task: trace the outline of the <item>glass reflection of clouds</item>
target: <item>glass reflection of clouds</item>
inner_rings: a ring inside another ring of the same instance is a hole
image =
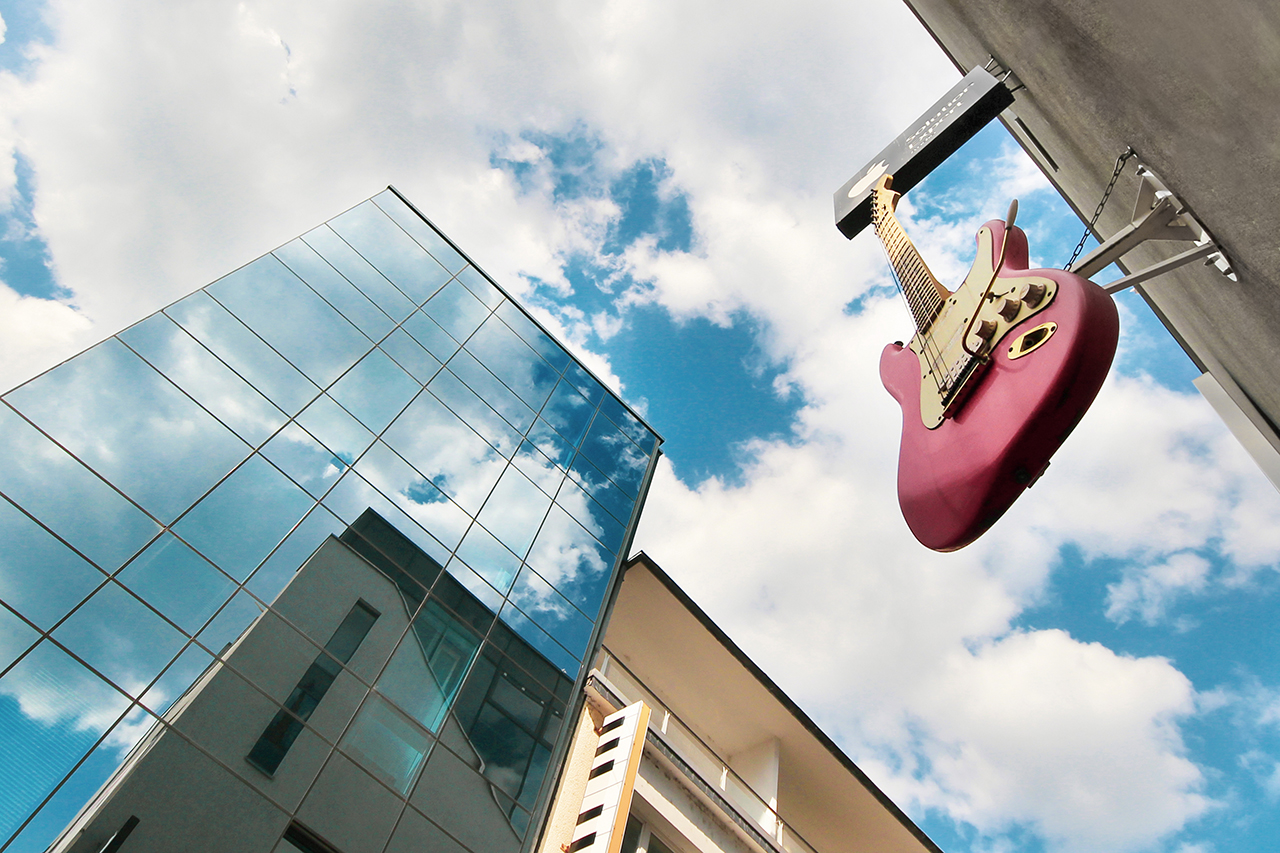
[[[358,520],[372,518],[416,549],[368,539],[364,560],[395,560],[406,548],[435,569],[412,584],[397,633],[385,643],[382,675],[340,663],[339,684],[374,685],[331,732],[318,716],[303,723],[298,742],[338,749],[430,816],[431,766],[453,761],[478,779],[516,838],[526,832],[568,702],[658,442],[657,437],[426,221],[388,190],[7,394],[0,413],[0,742],[0,844],[42,850],[160,713],[176,728],[192,723],[177,698],[222,658],[230,662],[250,626],[294,624],[303,614],[272,611],[267,604],[296,594],[298,570],[334,536],[350,545]],[[267,701],[276,664],[234,667],[245,707],[279,710],[280,697]],[[209,754],[214,746],[191,731],[183,749]],[[311,665],[325,637],[290,627],[316,644],[303,666]]]

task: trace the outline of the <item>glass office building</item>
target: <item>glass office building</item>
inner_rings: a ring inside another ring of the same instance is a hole
[[[0,847],[12,851],[67,850],[433,850],[516,851],[532,845],[565,738],[563,730],[656,462],[660,439],[394,191],[388,190],[4,395],[0,425]]]

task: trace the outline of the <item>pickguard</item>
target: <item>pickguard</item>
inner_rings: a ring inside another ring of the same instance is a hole
[[[921,368],[921,417],[925,427],[935,429],[959,410],[964,400],[978,383],[994,349],[1012,329],[1047,308],[1057,293],[1057,283],[1047,277],[1033,276],[998,277],[986,299],[982,297],[992,277],[994,261],[999,254],[990,228],[984,226],[977,236],[978,250],[974,263],[963,284],[946,299],[942,310],[925,331],[916,333],[909,347],[917,355]],[[976,357],[964,348],[966,327],[970,329],[968,336],[969,349],[979,353]],[[970,327],[970,321],[977,313],[977,318]]]

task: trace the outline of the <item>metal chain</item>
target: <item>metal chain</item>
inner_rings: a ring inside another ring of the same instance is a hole
[[[1125,151],[1118,157],[1110,180],[1080,240],[1063,270],[1070,270],[1073,264],[1081,253],[1086,242],[1098,220],[1122,172],[1125,162],[1137,154],[1132,147],[1127,147]]]

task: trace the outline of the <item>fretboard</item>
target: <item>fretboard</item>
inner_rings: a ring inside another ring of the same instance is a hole
[[[925,332],[940,312],[949,293],[935,278],[896,218],[894,212],[899,195],[889,189],[892,178],[887,175],[880,179],[872,204],[872,223],[900,287],[913,315],[918,331]]]

